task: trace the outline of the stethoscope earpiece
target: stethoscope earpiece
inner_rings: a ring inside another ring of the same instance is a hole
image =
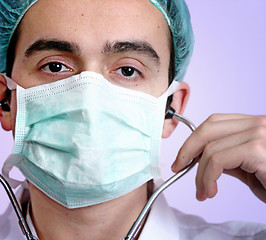
[[[10,107],[8,102],[6,98],[1,101],[0,102],[0,107],[1,107],[3,111],[8,111],[6,112],[10,111]]]
[[[170,119],[174,117],[175,113],[175,109],[171,107],[169,107],[166,113],[165,118],[166,119]]]

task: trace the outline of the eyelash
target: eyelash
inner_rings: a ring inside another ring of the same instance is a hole
[[[73,71],[73,70],[64,64],[58,61],[54,61],[56,62],[51,62],[47,63],[40,67],[40,70],[43,70],[45,72],[49,72],[44,70],[46,67],[49,67],[49,70],[51,74],[54,74],[62,72],[66,72],[66,70],[61,71],[63,70],[62,69],[63,67],[69,71]],[[59,64],[60,66],[61,69],[58,71],[54,71],[54,73],[51,69],[52,65],[51,67],[52,64],[56,65],[58,65],[53,67],[58,67]]]
[[[141,77],[143,76],[142,72],[135,68],[136,67],[128,66],[121,66],[123,67],[119,67],[116,71],[116,72],[119,71],[122,73],[118,73],[116,74],[122,75],[127,78],[136,78],[131,76],[136,74],[136,73]],[[126,76],[126,72],[125,72],[126,70],[133,71],[132,75],[128,76]]]
[[[115,74],[120,78],[134,81],[137,80],[144,78],[144,76],[142,72],[135,67],[126,64],[121,66],[110,72]],[[39,68],[39,70],[43,71],[43,72],[52,76],[58,75],[60,74],[63,76],[62,74],[66,74],[74,71],[74,69],[73,69],[67,65],[59,61],[52,61],[47,63],[46,63]],[[51,69],[54,67],[56,69]],[[131,73],[132,71],[132,75]],[[128,77],[127,75],[128,73]]]

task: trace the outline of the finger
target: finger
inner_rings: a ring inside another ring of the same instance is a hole
[[[227,170],[232,169],[240,168],[248,173],[258,173],[262,175],[266,167],[266,164],[261,155],[257,150],[254,150],[254,145],[257,145],[257,141],[255,139],[254,141],[250,141],[240,145],[235,146],[231,148],[228,148],[222,151],[215,153],[208,162],[203,178],[203,182],[206,195],[210,198],[214,196],[217,192],[217,181],[225,169]],[[262,156],[265,157],[265,154]],[[262,167],[260,166],[265,165]]]
[[[181,148],[175,161],[172,167],[172,171],[176,172],[181,169],[187,165],[189,161],[197,156],[202,152],[204,148],[209,142],[214,141],[223,137],[247,130],[257,126],[266,126],[266,117],[264,116],[249,117],[248,115],[244,115],[244,118],[238,119],[234,119],[218,121],[212,121],[208,120],[199,126],[195,131],[185,142]],[[229,116],[234,116],[233,114]]]
[[[204,201],[207,197],[203,182],[202,179],[203,181],[202,175],[203,177],[204,170],[206,167],[208,163],[208,159],[204,158],[201,158],[199,162],[199,166],[197,170],[196,179],[195,177],[196,191],[196,198],[200,201]]]
[[[229,114],[215,113],[217,114],[213,114],[209,116],[206,120],[207,121],[213,122],[227,120],[234,120],[238,119],[253,118],[254,116],[255,115],[239,114]]]
[[[230,135],[220,139],[207,144],[204,149],[199,164],[196,177],[196,190],[197,188],[196,196],[198,200],[202,201],[206,199],[207,197],[204,186],[203,181],[203,176],[204,178],[206,168],[211,158],[216,152],[220,152],[228,148],[231,148],[238,145],[242,144],[250,140],[252,137],[254,131],[253,129],[251,130],[246,131],[236,134]]]

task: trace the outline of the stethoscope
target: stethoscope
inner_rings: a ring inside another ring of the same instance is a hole
[[[132,226],[128,233],[126,237],[120,240],[134,240],[141,228],[142,224],[153,204],[159,195],[167,188],[189,171],[197,162],[198,158],[194,158],[188,165],[166,181],[160,186],[156,190],[152,195],[147,203]],[[0,181],[2,185],[3,185],[13,207],[19,221],[20,227],[27,240],[38,240],[38,238],[33,235],[26,221],[23,216],[22,212],[12,189],[4,177],[0,173]],[[189,127],[192,132],[194,132],[196,128],[193,123],[184,117],[176,113],[174,109],[170,107],[167,112],[166,118],[171,118],[175,117]],[[1,100],[0,105],[4,111],[3,107],[8,103]]]

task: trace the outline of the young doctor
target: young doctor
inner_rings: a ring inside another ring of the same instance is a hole
[[[5,163],[3,170],[4,175],[14,187],[20,183],[9,176],[10,169],[16,165],[25,176],[28,182],[22,183],[17,193],[17,197],[33,234],[41,240],[65,240],[82,239],[86,240],[121,239],[125,236],[149,198],[155,186],[152,181],[160,178],[159,160],[160,138],[170,136],[178,123],[175,118],[165,119],[165,112],[169,105],[178,113],[183,113],[189,94],[189,86],[182,81],[193,49],[193,37],[188,10],[183,0],[96,0],[24,0],[20,1],[0,0],[0,70],[3,74],[0,78],[0,118],[3,129],[13,131],[15,138],[14,150]],[[204,200],[215,196],[217,192],[217,180],[223,172],[236,177],[248,185],[258,198],[266,203],[266,116],[222,114],[212,116],[199,126],[183,145],[172,168],[175,173],[184,167],[194,158],[200,155],[196,180],[198,200]],[[266,226],[261,224],[241,223],[210,224],[194,216],[187,216],[169,207],[161,195],[155,203],[142,226],[137,239],[266,239]],[[0,240],[24,239],[13,211],[9,208],[0,219]]]

